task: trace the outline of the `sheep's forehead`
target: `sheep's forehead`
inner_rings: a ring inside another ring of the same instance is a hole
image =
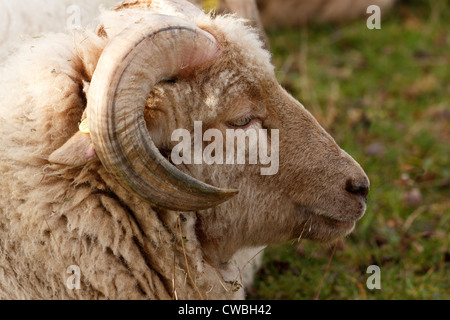
[[[158,85],[158,89],[154,92],[153,99],[153,108],[157,108],[161,109],[168,108],[178,114],[184,114],[183,119],[189,122],[192,120],[212,124],[221,119],[232,116],[231,110],[236,110],[236,106],[244,107],[251,105],[258,105],[259,101],[263,100],[262,95],[265,90],[261,81],[251,75],[236,69],[220,69],[211,74],[211,69],[207,74],[201,73],[190,79],[185,79],[179,82],[175,85],[167,84]]]
[[[258,73],[270,75],[274,74],[274,67],[271,61],[271,53],[264,49],[264,45],[260,38],[259,33],[254,29],[246,25],[246,20],[238,19],[233,16],[218,16],[212,20],[209,16],[204,16],[196,20],[197,26],[213,34],[218,40],[220,45],[226,45],[225,50],[229,51],[229,59],[240,60],[245,67],[251,66]]]
[[[212,77],[205,85],[203,89],[205,93],[205,98],[203,102],[202,112],[206,119],[204,120],[211,120],[217,117],[222,113],[226,112],[226,108],[238,98],[244,98],[247,94],[244,83],[242,80],[240,75],[234,70],[225,70]]]
[[[189,97],[189,108],[183,103],[189,117],[193,117],[199,120],[211,121],[227,111],[228,107],[237,103],[243,103],[254,98],[258,99],[258,92],[268,91],[262,87],[277,83],[270,53],[265,50],[257,32],[247,26],[245,21],[231,16],[220,16],[213,18],[203,14],[196,19],[195,24],[200,28],[212,34],[218,41],[223,53],[215,62],[213,67],[202,71],[190,81],[184,85],[176,86],[176,90],[165,91],[169,99],[179,100],[179,97]]]

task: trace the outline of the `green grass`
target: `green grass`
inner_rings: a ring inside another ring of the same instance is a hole
[[[390,14],[383,15],[382,30],[368,30],[364,18],[345,25],[322,25],[296,30],[270,30],[269,35],[280,82],[315,115],[320,122],[334,137],[340,146],[348,152],[363,166],[371,181],[371,191],[366,215],[358,224],[353,234],[344,240],[327,267],[331,252],[330,247],[305,241],[299,245],[295,242],[269,248],[265,253],[263,266],[250,293],[249,299],[313,299],[320,292],[319,299],[450,299],[450,75],[450,2],[443,0],[427,1],[401,1]],[[381,290],[370,290],[365,286],[369,275],[365,271],[373,263],[381,268]]]

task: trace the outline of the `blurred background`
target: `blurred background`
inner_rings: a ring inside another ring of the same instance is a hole
[[[350,236],[336,245],[322,245],[300,240],[267,249],[254,286],[249,291],[249,299],[450,299],[450,57],[450,0],[399,0],[389,12],[382,12],[381,30],[368,30],[366,22],[370,15],[345,23],[324,23],[288,28],[273,27],[267,30],[280,83],[305,105],[343,148],[361,164],[370,178],[371,184],[367,213]],[[369,290],[365,284],[371,274],[365,273],[371,264],[381,268],[381,290]]]

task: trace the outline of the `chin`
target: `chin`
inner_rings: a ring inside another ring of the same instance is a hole
[[[321,213],[319,214],[314,212],[308,212],[308,215],[302,214],[303,222],[300,227],[296,229],[296,237],[310,240],[321,243],[332,243],[347,236],[353,232],[360,217],[357,219],[340,220]]]

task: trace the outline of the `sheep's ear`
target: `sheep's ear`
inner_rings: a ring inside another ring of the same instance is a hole
[[[64,165],[76,167],[81,166],[92,160],[96,157],[96,153],[93,145],[91,139],[90,135],[82,132],[78,132],[66,143],[60,148],[51,154],[49,158],[49,162]]]

